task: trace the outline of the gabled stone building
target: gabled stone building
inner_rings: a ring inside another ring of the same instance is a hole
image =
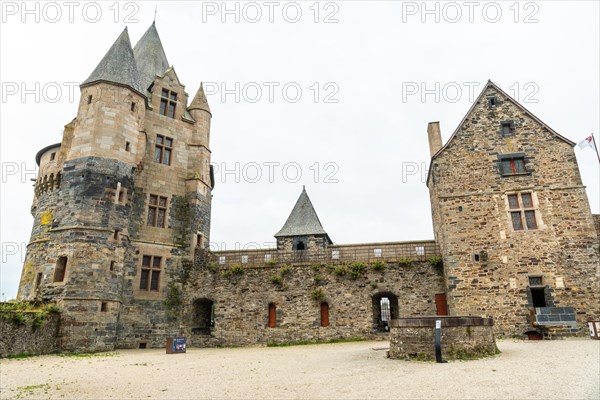
[[[438,123],[430,123],[428,129],[432,160],[427,182],[430,192],[435,239],[440,246],[444,262],[444,275],[449,311],[453,315],[493,315],[498,332],[519,334],[529,331],[551,334],[585,330],[589,319],[600,317],[599,240],[573,149],[574,143],[555,132],[493,83],[489,81],[447,143],[443,147]]]
[[[583,333],[587,319],[599,319],[598,237],[573,152],[573,143],[554,132],[490,81],[446,145],[442,147],[438,123],[428,125],[432,163],[427,183],[431,196],[435,240],[341,245],[332,243],[304,189],[282,229],[276,233],[277,248],[271,249],[208,252],[213,181],[209,145],[211,112],[201,84],[192,101],[167,59],[154,22],[133,49],[125,29],[81,87],[81,97],[76,117],[65,126],[62,142],[41,149],[35,158],[40,168],[31,210],[34,221],[19,288],[19,299],[56,301],[61,309],[60,335],[62,350],[99,350],[164,346],[166,337],[184,332],[196,346],[237,345],[360,337],[383,338],[390,318],[429,315],[481,315],[494,317],[499,334],[534,332],[547,335]]]

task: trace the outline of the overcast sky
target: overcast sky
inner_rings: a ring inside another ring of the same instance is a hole
[[[226,2],[177,2],[28,2],[28,13],[20,2],[2,2],[0,35],[1,81],[1,159],[2,163],[1,224],[2,257],[1,290],[5,299],[14,299],[33,220],[30,214],[36,151],[49,144],[60,142],[63,126],[76,116],[79,93],[78,84],[86,79],[126,25],[134,45],[151,24],[157,6],[156,24],[169,61],[192,98],[203,80],[213,114],[211,137],[212,160],[217,169],[210,238],[219,249],[271,244],[305,186],[323,225],[335,244],[433,239],[428,191],[424,182],[429,156],[426,128],[429,121],[440,121],[445,143],[489,78],[555,130],[576,143],[599,130],[599,10],[598,1],[474,2],[428,2],[425,10],[422,2],[363,1],[307,2]],[[599,164],[593,149],[575,150],[593,213],[599,213]]]

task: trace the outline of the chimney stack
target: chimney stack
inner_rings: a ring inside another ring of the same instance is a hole
[[[427,130],[430,150],[430,154],[431,158],[435,154],[441,149],[442,145],[441,133],[440,129],[439,122],[429,122]]]

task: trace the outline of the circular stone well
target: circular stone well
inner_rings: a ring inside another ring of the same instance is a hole
[[[423,317],[403,318],[391,320],[389,325],[390,329],[390,349],[388,353],[388,358],[401,359],[435,360],[435,331],[436,321],[441,321],[441,338],[442,358],[447,359],[473,359],[493,355],[499,353],[497,348],[493,331],[493,318],[466,316],[449,317],[445,316],[427,316]]]

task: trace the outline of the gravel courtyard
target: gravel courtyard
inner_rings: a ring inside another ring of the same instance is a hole
[[[127,350],[85,357],[63,356],[42,356],[23,359],[0,359],[0,398],[5,399],[27,398],[36,399],[149,399],[219,398],[268,399],[316,398],[347,399],[594,399],[600,398],[600,341],[581,340],[527,342],[506,340],[497,342],[502,354],[489,359],[441,364],[390,360],[385,357],[386,342],[366,342],[270,348],[191,349],[185,354],[168,355],[162,350]]]

